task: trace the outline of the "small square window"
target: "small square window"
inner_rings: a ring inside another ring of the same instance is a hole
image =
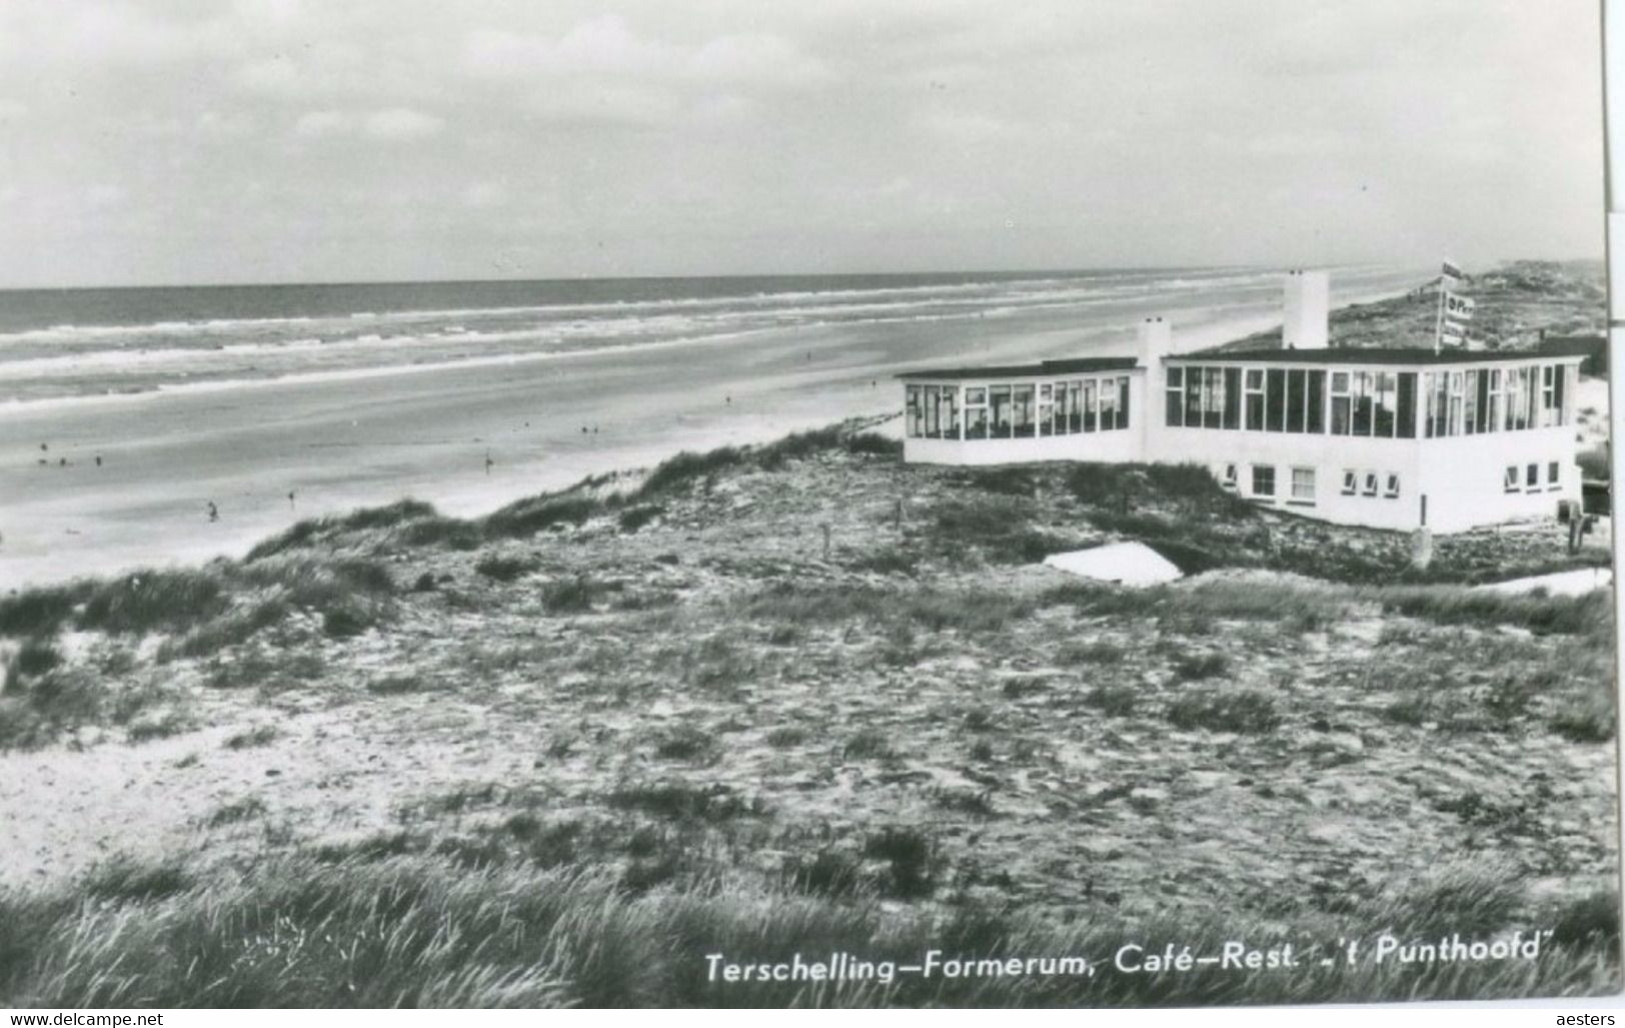
[[[1225,488],[1233,490],[1238,488],[1239,474],[1239,470],[1237,465],[1232,463],[1225,465],[1221,484]]]
[[[1039,388],[1039,395],[1040,399],[1051,399],[1053,395],[1053,386],[1049,383],[1042,383]]]
[[[1379,477],[1377,473],[1368,471],[1364,475],[1362,495],[1369,496],[1374,496],[1378,495],[1379,487]]]
[[[1270,497],[1275,496],[1275,467],[1270,465],[1253,465],[1251,469],[1252,491],[1253,496]]]
[[[1396,498],[1400,496],[1401,489],[1400,484],[1400,476],[1396,474],[1391,473],[1386,476],[1384,495],[1387,498]]]
[[[1516,492],[1519,488],[1519,469],[1515,466],[1509,466],[1505,469],[1504,478],[1504,490],[1507,492]]]
[[[965,394],[965,403],[972,406],[979,405],[984,405],[986,402],[986,392],[985,388],[973,387],[967,387]]]
[[[1294,503],[1312,505],[1315,501],[1315,469],[1306,467],[1296,467],[1292,469],[1291,498]]]
[[[1348,392],[1349,388],[1349,374],[1346,372],[1333,372],[1331,380],[1331,388],[1333,392],[1342,393]]]
[[[1166,383],[1169,388],[1182,387],[1183,383],[1183,369],[1179,367],[1169,367],[1166,372]]]
[[[1352,470],[1344,470],[1342,478],[1342,487],[1341,491],[1343,495],[1351,496],[1356,494],[1358,490],[1358,473]]]

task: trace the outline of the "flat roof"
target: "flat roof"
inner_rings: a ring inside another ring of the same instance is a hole
[[[1289,349],[1221,350],[1166,355],[1166,361],[1210,363],[1292,363],[1334,365],[1447,365],[1504,362],[1526,362],[1566,358],[1579,359],[1589,354],[1589,349],[1579,347],[1553,346],[1540,350],[1472,350],[1446,349],[1436,352],[1430,348],[1394,348],[1356,347],[1317,349]]]
[[[1134,370],[1139,367],[1138,359],[1131,356],[1052,360],[1029,365],[946,368],[902,373],[894,377],[905,380],[928,379],[1035,378],[1048,376]]]

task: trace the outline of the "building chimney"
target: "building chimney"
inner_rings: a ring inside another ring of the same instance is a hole
[[[1170,323],[1160,316],[1146,318],[1137,325],[1138,356],[1142,365],[1149,368],[1155,364],[1163,357],[1173,352],[1173,343]]]
[[[1329,283],[1327,272],[1294,270],[1287,273],[1284,286],[1283,331],[1283,347],[1290,349],[1327,349],[1329,333]]]

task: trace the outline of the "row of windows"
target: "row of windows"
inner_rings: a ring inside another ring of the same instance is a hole
[[[1120,430],[1129,428],[1129,376],[1111,376],[1055,382],[966,386],[907,385],[905,430],[910,438],[970,440],[1024,438]]]
[[[1396,500],[1401,494],[1400,476],[1396,473],[1367,470],[1343,469],[1341,493],[1346,496],[1382,497]],[[1289,505],[1312,506],[1316,503],[1316,468],[1304,466],[1290,467],[1290,479],[1280,484],[1287,488],[1280,495]],[[1269,464],[1251,464],[1249,468],[1249,496],[1256,498],[1272,500],[1278,498],[1277,467]],[[1239,490],[1240,465],[1232,463],[1223,466],[1220,483],[1230,490]]]
[[[1419,384],[1423,400],[1423,431],[1429,437],[1558,426],[1569,423],[1567,381],[1572,372],[1564,365],[1534,365],[1521,367],[1435,372],[1339,371],[1191,366],[1169,367],[1166,372],[1165,421],[1168,426],[1390,438],[1416,438]]]
[[[1508,465],[1505,469],[1503,477],[1503,488],[1506,493],[1553,491],[1561,488],[1561,466],[1559,461],[1547,462],[1545,483],[1543,488],[1540,473],[1541,469],[1539,463],[1529,463],[1520,470],[1519,465]]]
[[[1513,368],[1423,373],[1422,386],[1426,401],[1425,433],[1428,438],[1560,426],[1569,423],[1568,403],[1570,368],[1560,365],[1538,365]]]

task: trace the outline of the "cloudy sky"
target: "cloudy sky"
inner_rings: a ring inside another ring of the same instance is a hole
[[[1595,0],[1225,0],[1066,0],[996,4],[982,0],[697,0],[638,3],[400,0],[0,0],[0,286],[1019,268],[1456,259],[1471,263],[1511,256],[1600,256],[1603,196],[1598,18]]]

